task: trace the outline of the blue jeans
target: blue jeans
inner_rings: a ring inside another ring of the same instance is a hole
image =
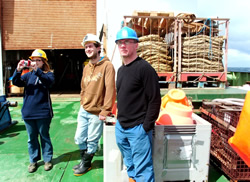
[[[98,147],[98,143],[103,131],[103,121],[101,120],[99,120],[99,116],[92,114],[84,110],[82,106],[81,106],[79,111],[77,120],[78,122],[76,131],[75,136],[75,143],[79,145],[79,149],[82,150],[87,150],[87,153],[95,153]]]
[[[39,161],[41,158],[40,144],[38,139],[38,135],[40,135],[41,146],[42,150],[42,154],[44,162],[48,162],[52,160],[53,154],[53,148],[50,137],[49,132],[51,122],[51,118],[47,118],[45,119],[38,119],[26,120],[24,121],[28,135],[28,147],[29,157],[30,163],[33,163]]]
[[[134,179],[138,182],[153,182],[155,181],[154,176],[153,164],[152,155],[152,130],[147,133],[145,131],[142,125],[142,124],[135,126],[136,127],[126,129],[122,128],[119,122],[116,122],[115,131],[116,138],[116,142],[120,150],[123,157],[124,162],[127,167],[127,172],[129,177]]]

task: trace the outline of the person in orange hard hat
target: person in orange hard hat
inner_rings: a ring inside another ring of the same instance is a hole
[[[160,88],[157,74],[150,64],[141,58],[137,56],[138,38],[136,32],[132,29],[128,27],[123,27],[117,34],[115,42],[118,46],[119,51],[122,58],[123,64],[118,70],[116,83],[117,91],[117,106],[118,112],[117,117],[118,121],[115,127],[116,142],[122,154],[124,162],[127,167],[127,171],[130,181],[143,182],[155,182],[152,155],[152,131],[159,113],[161,103]]]
[[[81,176],[82,175],[91,169],[91,162],[98,147],[98,143],[103,131],[103,122],[105,121],[106,117],[112,114],[112,109],[115,99],[115,70],[112,64],[106,56],[102,57],[100,56],[101,50],[101,43],[99,39],[96,35],[91,34],[87,34],[84,38],[82,42],[83,47],[85,48],[85,52],[89,60],[88,64],[84,67],[82,76],[80,98],[81,96],[80,105],[80,109],[78,113],[77,123],[77,127],[75,135],[75,143],[79,145],[81,159],[80,163],[73,167],[75,177],[76,176]]]
[[[24,87],[24,91],[22,111],[22,117],[24,121],[28,135],[28,147],[29,157],[30,163],[28,167],[28,172],[32,173],[36,171],[38,167],[38,162],[41,158],[41,154],[43,156],[44,166],[45,171],[51,170],[53,166],[52,162],[53,152],[53,148],[49,132],[51,122],[53,115],[51,100],[49,91],[54,82],[54,74],[50,70],[50,68],[46,54],[43,50],[39,49],[35,49],[29,59],[30,60],[20,60],[14,73],[12,81],[15,86]],[[32,70],[22,75],[22,70],[27,67]],[[38,135],[40,137],[41,145],[39,142]]]

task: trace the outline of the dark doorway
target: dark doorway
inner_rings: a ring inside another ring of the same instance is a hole
[[[87,57],[83,49],[67,49],[65,50],[44,50],[47,55],[49,64],[54,73],[55,77],[55,83],[51,90],[52,92],[71,93],[80,93],[80,85],[84,64],[87,60]],[[32,54],[33,50],[25,50],[15,51],[5,51],[5,60],[3,64],[5,85],[7,94],[9,92],[8,87],[9,87],[8,82],[10,78],[14,72],[18,63],[22,59],[28,59],[31,54]]]

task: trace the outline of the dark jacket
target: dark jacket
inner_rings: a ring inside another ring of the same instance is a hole
[[[24,120],[33,119],[38,119],[51,118],[53,117],[53,113],[49,89],[52,85],[54,82],[54,74],[51,72],[44,73],[41,69],[38,68],[37,71],[32,71],[25,74],[21,76],[21,72],[16,71],[15,69],[12,80],[13,84],[19,87],[24,87],[24,91],[22,112],[22,116]]]

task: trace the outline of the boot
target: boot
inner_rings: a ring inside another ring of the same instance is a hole
[[[75,177],[76,176],[80,176],[82,175],[91,169],[91,162],[94,156],[94,153],[92,154],[85,153],[82,159],[82,160],[84,162],[80,163],[79,169],[78,167],[74,172]]]
[[[80,156],[81,160],[79,164],[78,164],[73,167],[73,171],[74,171],[78,168],[80,167],[80,166],[83,162],[83,157],[85,153],[87,150],[80,150]]]

